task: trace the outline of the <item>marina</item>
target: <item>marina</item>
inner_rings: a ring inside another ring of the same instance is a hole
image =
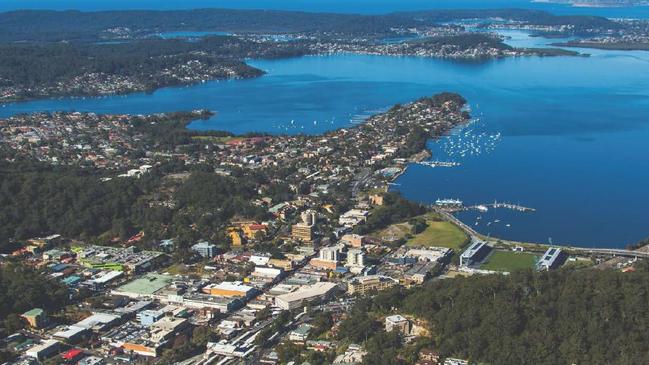
[[[420,161],[422,162],[417,162],[417,164],[430,167],[456,167],[461,166],[461,164],[457,162],[447,161]]]

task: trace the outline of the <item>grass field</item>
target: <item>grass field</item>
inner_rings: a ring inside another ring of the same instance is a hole
[[[217,136],[193,136],[192,139],[197,140],[207,141],[215,143],[225,143],[229,142],[240,141],[246,138],[241,137],[231,136],[225,136],[221,137]]]
[[[533,268],[537,260],[537,256],[531,253],[524,252],[502,251],[497,250],[493,252],[487,259],[487,261],[479,268],[487,270],[511,272],[513,271]]]
[[[453,249],[457,252],[467,243],[468,238],[463,231],[451,223],[444,221],[440,221],[432,220],[433,216],[428,216],[432,219],[427,219],[428,226],[426,230],[410,239],[406,244],[413,246],[428,246],[445,247]]]

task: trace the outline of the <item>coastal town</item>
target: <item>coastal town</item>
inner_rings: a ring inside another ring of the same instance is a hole
[[[594,191],[582,155],[557,154],[564,148],[533,143],[539,135],[584,144],[580,132],[565,133],[559,113],[569,94],[584,90],[578,101],[594,104],[584,91],[595,79],[590,72],[579,76],[587,81],[556,90],[538,79],[561,73],[551,70],[528,80],[525,64],[538,64],[545,55],[580,66],[582,51],[551,47],[647,49],[648,20],[556,15],[533,9],[465,9],[457,8],[370,15],[234,9],[99,11],[17,11],[0,14],[0,110],[0,159],[0,365],[331,365],[643,364],[649,351],[649,239],[626,242],[619,233],[637,226],[610,227],[618,222],[597,214],[579,226],[577,214],[562,211],[556,199],[578,200],[583,215],[597,209],[576,190]],[[79,97],[114,102],[107,96],[194,85],[191,104],[164,94],[161,108],[82,107],[60,103]],[[268,59],[313,56],[320,68],[331,56],[362,59],[350,69],[326,79],[290,63],[287,71],[261,66]],[[571,38],[545,48],[518,48],[508,45],[505,31],[524,30],[532,36]],[[533,180],[557,182],[559,199],[536,192],[542,199],[517,201],[516,188]],[[444,67],[409,68],[407,81],[392,73],[401,55]],[[531,170],[502,169],[478,155],[491,155],[513,155]],[[383,56],[378,81],[346,76],[373,67],[365,61]],[[502,234],[524,225],[540,227],[541,239]],[[363,94],[340,122],[337,102]],[[464,182],[475,167],[481,168],[457,197],[444,187]],[[542,125],[523,129],[539,104],[553,113],[539,113]],[[232,103],[244,127],[227,124]],[[562,171],[554,181],[542,178],[564,168],[576,170],[577,178]],[[648,81],[635,73],[636,63],[623,57],[634,79]],[[264,120],[278,133],[254,132]],[[216,94],[201,83],[228,84]],[[612,232],[612,245],[591,237]],[[461,173],[462,180],[427,173],[431,172]],[[529,159],[528,149],[541,151],[542,160]],[[493,73],[487,64],[515,66]],[[300,88],[302,83],[327,84],[327,88]],[[615,110],[613,115],[626,123],[632,117]],[[562,243],[567,231],[581,240]],[[385,87],[388,98],[368,91]],[[268,84],[251,80],[268,73]],[[580,164],[560,165],[573,156]],[[492,112],[489,129],[481,119]],[[514,118],[515,125],[492,120]],[[431,85],[421,79],[440,77]],[[495,197],[478,190],[484,185]],[[525,93],[525,104],[514,97]],[[513,178],[528,173],[528,181]],[[126,111],[165,110],[159,113]]]
[[[102,181],[140,178],[153,173],[171,159],[182,160],[186,167],[201,164],[213,166],[215,174],[230,175],[235,168],[265,174],[287,182],[295,193],[287,201],[275,201],[261,195],[254,202],[267,211],[264,221],[237,214],[222,227],[222,242],[203,237],[191,243],[189,255],[179,260],[174,252],[178,250],[178,238],[172,236],[153,240],[142,231],[104,243],[56,234],[14,242],[16,249],[2,260],[4,265],[14,262],[40,270],[45,278],[61,283],[72,301],[58,312],[35,307],[17,316],[16,332],[7,334],[7,350],[15,357],[14,364],[61,363],[94,364],[145,363],[216,364],[285,364],[308,359],[336,364],[361,364],[369,351],[359,343],[349,342],[350,309],[361,296],[420,286],[431,280],[477,275],[507,275],[510,270],[527,267],[539,271],[553,270],[563,265],[593,265],[593,258],[554,247],[512,245],[484,240],[448,218],[444,205],[427,209],[415,206],[395,208],[401,199],[388,192],[389,183],[412,162],[427,159],[424,142],[470,120],[460,95],[442,94],[401,105],[367,119],[364,123],[315,136],[296,135],[252,137],[192,135],[187,143],[201,146],[189,154],[176,144],[171,151],[154,142],[142,126],[171,124],[185,126],[189,120],[210,115],[207,111],[146,116],[111,116],[88,113],[27,114],[0,121],[5,158],[11,164],[25,159],[53,165],[66,165],[101,171]],[[386,333],[397,333],[404,346],[410,346],[430,330],[425,319],[395,311],[376,318]],[[420,348],[416,364],[469,364],[470,360],[429,348]],[[174,194],[159,194],[165,206],[175,207]],[[331,200],[332,190],[343,191],[344,200]],[[632,259],[618,262],[618,268],[632,269]]]

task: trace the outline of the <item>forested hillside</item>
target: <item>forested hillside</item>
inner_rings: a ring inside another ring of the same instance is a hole
[[[359,300],[349,319],[341,325],[341,337],[352,340],[384,343],[378,353],[365,360],[367,365],[408,363],[408,354],[415,350],[400,344],[388,345],[390,338],[381,329],[380,317],[389,313],[410,314],[429,322],[432,338],[417,345],[431,347],[445,356],[468,358],[486,364],[532,364],[536,365],[575,364],[644,364],[649,354],[649,335],[646,330],[649,325],[649,275],[646,271],[633,273],[588,270],[579,272],[565,271],[545,273],[520,272],[507,276],[496,275],[435,281],[415,290],[394,289],[384,292],[372,299]]]

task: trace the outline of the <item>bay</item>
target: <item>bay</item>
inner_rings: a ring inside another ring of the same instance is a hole
[[[456,161],[462,165],[454,168],[435,168],[413,165],[396,182],[394,188],[409,198],[430,204],[438,198],[459,198],[469,205],[507,201],[535,208],[535,213],[520,213],[499,209],[483,214],[468,211],[458,216],[482,233],[508,239],[596,247],[620,247],[649,236],[649,216],[646,212],[649,192],[649,52],[583,51],[592,53],[592,57],[526,57],[484,61],[462,61],[421,58],[346,55],[316,56],[276,60],[251,60],[251,64],[267,71],[267,75],[257,79],[210,82],[188,87],[166,88],[155,92],[96,98],[68,98],[15,103],[0,107],[0,116],[5,117],[18,113],[45,110],[74,110],[104,113],[147,113],[205,108],[216,111],[217,115],[209,120],[192,123],[189,128],[227,130],[235,132],[303,133],[318,134],[331,129],[350,126],[358,119],[393,105],[443,91],[455,91],[467,97],[477,121],[450,136],[428,143],[435,159]],[[548,41],[515,31],[506,31],[510,43],[521,46],[547,46]]]

